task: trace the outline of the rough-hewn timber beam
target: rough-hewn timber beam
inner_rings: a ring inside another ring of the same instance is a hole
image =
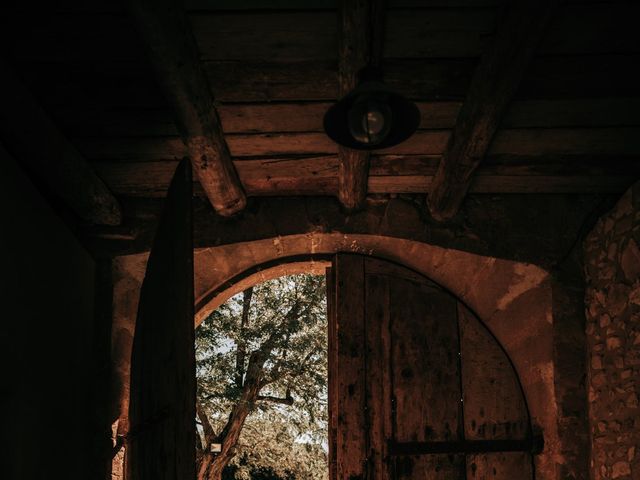
[[[160,82],[174,109],[178,128],[187,147],[197,176],[215,210],[221,215],[228,216],[240,211],[246,206],[246,197],[231,160],[229,149],[225,140],[219,116],[214,104],[214,98],[200,61],[196,42],[188,20],[179,0],[129,0],[129,7],[138,29],[149,51]]]
[[[465,101],[460,112],[446,151],[438,168],[428,199],[428,205],[432,216],[438,220],[447,220],[456,214],[472,181],[474,172],[486,154],[504,112],[517,89],[554,8],[560,0],[515,0],[510,2],[507,12],[499,24],[492,44],[482,58],[475,72]]]
[[[54,195],[61,198],[82,220],[92,224],[109,225],[117,225],[121,223],[122,215],[119,203],[82,155],[62,134],[9,66],[0,61],[0,101],[3,105],[0,109],[0,139],[6,148],[44,188]]]
[[[339,59],[339,87],[341,96],[345,95],[356,86],[358,79],[358,72],[367,65],[378,66],[381,60],[384,25],[384,0],[342,0],[339,9],[339,28],[340,36]],[[355,210],[363,207],[367,191],[367,182],[369,162],[369,153],[339,147],[339,182],[338,197],[343,206],[348,210]]]

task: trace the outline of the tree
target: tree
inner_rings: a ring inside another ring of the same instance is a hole
[[[274,472],[281,477],[324,479],[327,471],[325,450],[327,430],[327,328],[324,277],[303,274],[278,278],[250,288],[235,296],[211,314],[196,331],[196,351],[198,390],[197,413],[201,436],[198,454],[198,480],[221,480],[224,469],[231,463],[235,464],[236,478],[249,478],[247,465],[257,466]],[[220,453],[212,453],[210,446],[215,443],[221,445]]]

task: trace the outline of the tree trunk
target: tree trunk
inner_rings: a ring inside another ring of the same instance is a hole
[[[206,433],[212,430],[203,410],[198,407],[198,415],[202,421],[205,432],[206,445],[204,446],[202,459],[198,469],[197,480],[221,480],[223,470],[229,463],[236,453],[236,449],[242,429],[255,404],[259,399],[261,390],[268,382],[264,381],[264,373],[265,364],[277,342],[278,338],[286,328],[278,328],[273,331],[270,336],[263,344],[260,349],[255,351],[250,355],[242,388],[241,396],[231,411],[228,421],[221,433],[214,438]],[[299,313],[299,307],[296,303],[284,317],[282,327]],[[221,443],[221,452],[214,455],[210,452],[210,443]],[[242,312],[248,316],[248,306],[252,293],[252,289],[245,291],[246,312]],[[285,399],[281,399],[284,403],[288,403],[290,398],[290,391]]]
[[[199,402],[196,402],[196,413],[202,424],[204,435],[204,439],[198,460],[197,471],[197,480],[207,480],[208,478],[207,473],[213,459],[213,454],[211,453],[210,446],[216,437],[212,426],[204,410]]]
[[[261,352],[254,352],[249,362],[245,384],[241,398],[234,407],[230,415],[229,420],[218,438],[218,442],[222,445],[221,452],[214,457],[210,454],[213,458],[209,467],[207,480],[220,480],[224,469],[235,455],[235,448],[237,444],[246,419],[250,413],[255,402],[262,387],[261,379],[263,372],[264,364],[268,356]]]
[[[222,433],[215,439],[215,443],[221,443],[222,447],[221,452],[214,455],[210,450],[210,442],[205,446],[198,469],[197,480],[220,480],[224,469],[235,455],[235,448],[246,419],[251,411],[250,406],[257,396],[260,387],[258,384],[257,389],[250,389],[256,392],[253,401],[241,401],[234,408],[230,416],[229,420]]]
[[[202,456],[200,465],[198,467],[197,480],[208,480],[212,479],[219,480],[221,479],[221,473],[216,477],[211,476],[209,473],[209,469],[213,460],[213,455],[208,451],[204,451]]]

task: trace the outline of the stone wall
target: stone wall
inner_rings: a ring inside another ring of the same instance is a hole
[[[565,480],[589,480],[589,445],[588,406],[586,384],[586,345],[584,299],[585,290],[581,246],[579,246],[564,262],[552,271],[553,319],[554,371],[555,390],[559,407],[558,412],[558,427],[561,440],[561,454],[558,460],[558,478]]]
[[[607,479],[640,479],[640,410],[639,406],[640,386],[640,183],[636,183],[621,199],[611,212],[602,217],[585,241],[586,298],[587,336],[589,363],[589,414],[591,434],[591,475],[594,480]]]

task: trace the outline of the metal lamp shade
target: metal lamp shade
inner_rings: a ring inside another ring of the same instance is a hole
[[[331,107],[324,116],[324,130],[331,139],[342,146],[357,150],[372,150],[389,148],[402,142],[410,137],[418,128],[420,121],[420,113],[416,105],[388,88],[384,83],[377,81],[365,81]],[[370,125],[367,119],[372,120]]]

